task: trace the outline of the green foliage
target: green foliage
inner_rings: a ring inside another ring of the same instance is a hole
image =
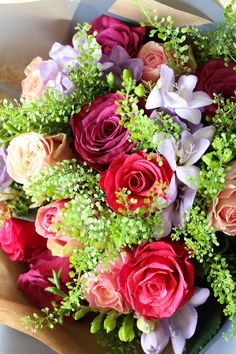
[[[201,35],[197,28],[187,28],[188,34],[194,39],[194,43],[197,48],[196,52],[202,62],[206,62],[211,59],[223,58],[226,63],[231,60],[236,61],[236,0],[232,0],[230,4],[225,8],[224,16],[225,20],[218,24],[215,30],[209,32],[205,35]]]

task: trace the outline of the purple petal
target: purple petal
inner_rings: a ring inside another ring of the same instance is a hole
[[[176,170],[176,173],[177,177],[179,180],[190,188],[195,189],[197,189],[200,171],[199,167],[195,166],[178,166]]]
[[[176,150],[175,145],[172,139],[166,139],[158,146],[158,150],[167,160],[172,170],[175,171],[177,166],[176,163]]]
[[[162,93],[163,101],[163,107],[178,108],[187,108],[188,106],[188,105],[185,99],[175,92],[170,92],[166,91]]]
[[[131,58],[130,57],[126,50],[122,47],[118,45],[115,45],[112,49],[110,57],[109,57],[111,61],[113,61],[115,63],[120,66],[123,65],[125,61],[126,61]]]
[[[198,79],[196,76],[192,75],[183,75],[179,78],[178,83],[178,92],[185,100],[190,101],[192,98],[192,93],[196,85]]]
[[[190,304],[186,304],[186,305],[182,307],[178,310],[176,312],[173,316],[169,318],[169,326],[171,335],[172,345],[174,337],[179,336],[185,339],[187,339],[191,338],[194,334],[196,329],[198,316],[197,313],[196,309]]]
[[[193,135],[195,139],[208,139],[210,143],[212,142],[215,132],[215,127],[213,126],[209,126],[200,129],[196,131],[195,131]]]
[[[206,151],[208,148],[210,144],[210,141],[206,139],[201,139],[195,142],[193,147],[192,152],[188,159],[186,160],[185,165],[188,166],[192,165],[198,161]]]
[[[174,354],[183,354],[183,352],[185,345],[186,340],[185,339],[181,334],[176,334],[171,336],[172,347],[174,352]]]
[[[176,108],[178,109],[175,109],[176,114],[180,117],[187,120],[196,125],[200,123],[201,119],[201,111],[199,109],[185,108],[179,109],[181,108]]]
[[[160,230],[155,230],[155,237],[157,238],[164,237],[168,236],[171,232],[172,228],[172,223],[174,208],[174,203],[173,203],[161,213],[161,216],[163,220],[164,226],[164,231],[161,235],[160,232]]]
[[[189,107],[192,108],[198,108],[207,106],[213,103],[213,101],[210,96],[206,93],[202,91],[197,91],[192,93],[192,99],[189,103]]]
[[[197,191],[196,189],[192,189],[186,186],[185,185],[180,193],[179,191],[178,200],[179,208],[176,208],[173,213],[173,222],[174,226],[181,228],[185,227],[184,226],[184,223],[189,220],[189,211],[193,204]],[[181,196],[181,192],[183,193]]]
[[[54,80],[58,74],[59,73],[59,69],[57,63],[54,61],[50,59],[51,60],[43,61],[40,65],[40,74],[45,84],[50,80]]]
[[[158,86],[155,86],[150,93],[147,99],[145,107],[147,109],[154,109],[162,106],[162,98],[160,90]]]
[[[57,42],[55,42],[49,52],[49,56],[56,62],[61,70],[67,68],[78,56],[78,52],[73,48],[69,45],[63,45]]]
[[[196,307],[206,302],[210,294],[210,292],[208,288],[202,288],[196,287],[195,290],[195,292],[193,296],[190,300],[189,303]]]
[[[160,70],[160,82],[159,87],[164,91],[173,91],[174,86],[175,82],[175,77],[174,72],[168,65],[164,64],[162,64]]]
[[[177,195],[177,183],[175,174],[174,173],[171,179],[171,181],[167,190],[168,202],[169,205],[173,203],[176,199]]]
[[[165,321],[161,320],[163,321],[159,321],[155,330],[146,334],[147,333],[143,333],[141,337],[141,344],[143,351],[147,354],[158,354],[162,353],[162,352],[168,343],[169,341],[169,332],[168,327]]]
[[[135,81],[139,81],[140,80],[142,75],[143,69],[144,64],[142,60],[137,58],[132,58],[125,62],[124,67],[125,68],[129,69],[131,71],[132,77]]]

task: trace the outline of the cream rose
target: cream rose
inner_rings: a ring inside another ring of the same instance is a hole
[[[46,137],[34,132],[22,134],[13,139],[10,143],[7,150],[8,153],[6,163],[8,175],[18,183],[25,184],[36,174],[46,166],[55,164],[56,162],[71,158],[72,154],[66,134],[62,133],[52,136]]]
[[[42,80],[40,73],[39,67],[40,65],[43,61],[41,57],[37,57],[32,60],[32,61],[25,69],[24,74],[25,72],[26,77],[22,82],[22,91],[21,96],[27,100],[30,100],[34,98],[41,98],[43,92],[45,88],[45,85]]]
[[[149,42],[142,46],[138,54],[138,58],[142,59],[144,63],[143,73],[142,76],[142,80],[156,82],[160,77],[160,68],[161,64],[165,63],[167,59],[166,55],[165,54],[163,46],[153,41],[149,41]]]
[[[217,230],[222,231],[226,234],[231,236],[236,235],[236,161],[232,161],[230,165],[231,165],[232,169],[226,173],[226,177],[225,188],[224,190],[219,192],[216,199],[210,209],[208,215],[210,224],[214,226]]]

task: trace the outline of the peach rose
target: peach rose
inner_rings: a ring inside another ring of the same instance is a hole
[[[144,63],[143,73],[142,76],[142,80],[156,82],[160,77],[160,68],[161,64],[165,63],[167,59],[166,55],[165,54],[163,46],[153,41],[149,41],[149,42],[142,46],[138,54],[138,58],[142,59]]]
[[[90,306],[98,309],[104,311],[112,310],[113,309],[121,313],[128,313],[130,309],[130,305],[128,303],[125,299],[122,293],[118,291],[118,284],[117,279],[119,274],[122,267],[129,259],[129,253],[122,253],[114,263],[109,264],[109,269],[104,271],[100,265],[97,269],[98,275],[87,278],[84,276],[82,277],[82,281],[84,285],[83,290],[84,295]]]
[[[210,209],[208,215],[210,222],[210,224],[214,226],[217,230],[222,231],[226,234],[231,236],[236,235],[236,161],[232,161],[230,165],[231,165],[232,169],[226,173],[226,177],[225,188],[224,190],[219,192],[216,199]]]
[[[41,98],[43,92],[45,88],[45,84],[44,84],[40,74],[40,70],[39,69],[40,65],[43,61],[41,57],[37,57],[32,60],[32,61],[25,69],[24,74],[25,72],[26,77],[22,82],[22,92],[21,97],[25,98],[26,100],[30,100],[34,98]]]
[[[8,153],[6,161],[7,171],[10,177],[18,183],[25,184],[34,176],[43,169],[46,165],[52,165],[59,161],[63,161],[65,159],[69,159],[73,156],[65,133],[61,133],[53,136],[44,136],[34,132],[22,134],[13,139],[10,143],[7,150]]]
[[[60,231],[56,231],[53,229],[53,225],[60,221],[65,205],[69,200],[60,200],[39,208],[37,214],[36,218],[35,223],[36,232],[40,235],[48,239],[47,244],[47,248],[51,250],[53,256],[67,257],[72,255],[74,248],[79,245],[78,240],[69,237],[60,233]]]

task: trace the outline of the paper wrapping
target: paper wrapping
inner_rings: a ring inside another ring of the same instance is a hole
[[[56,0],[57,4],[55,8],[55,0],[40,0],[42,1],[19,5],[8,5],[4,8],[0,3],[0,33],[6,33],[9,35],[0,37],[0,98],[1,96],[1,84],[8,81],[10,76],[11,82],[16,89],[19,89],[21,80],[23,76],[23,69],[28,62],[35,56],[40,55],[46,58],[50,47],[54,41],[66,42],[69,28],[69,22],[72,17],[79,0],[73,1]],[[0,323],[11,327],[34,337],[47,345],[56,352],[60,354],[99,354],[105,352],[104,348],[97,345],[95,336],[90,334],[88,321],[85,319],[74,324],[67,323],[52,330],[49,329],[39,330],[35,333],[25,329],[21,323],[21,318],[26,315],[39,311],[29,304],[26,297],[17,289],[16,285],[17,279],[20,273],[24,272],[24,264],[11,261],[0,251]],[[141,0],[142,4],[160,16],[173,15],[177,25],[193,24],[198,25],[209,22],[206,18],[184,12],[159,3],[153,0]],[[130,0],[118,0],[110,7],[109,12],[136,21],[143,20],[143,16],[137,8],[132,5]],[[24,24],[27,18],[31,22],[32,32],[25,34],[29,25]],[[169,345],[163,354],[173,354],[172,350]],[[228,0],[215,0],[224,5]],[[14,23],[18,29],[12,28]],[[12,95],[10,91],[5,96]]]

